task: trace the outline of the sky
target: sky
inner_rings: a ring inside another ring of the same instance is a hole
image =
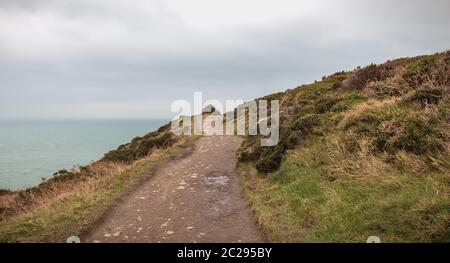
[[[278,0],[274,1],[256,0],[121,0],[0,0],[0,118],[12,119],[83,118],[170,118],[177,114],[170,112],[171,103],[177,99],[193,100],[193,92],[201,91],[205,100],[250,99],[291,88],[320,79],[324,75],[373,63],[381,63],[393,58],[441,52],[450,48],[450,0],[310,0]]]

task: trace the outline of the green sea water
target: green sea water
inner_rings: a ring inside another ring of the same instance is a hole
[[[7,189],[14,190],[23,189],[37,185],[45,178],[50,178],[56,170],[69,169],[76,165],[84,165],[99,159],[108,151],[116,148],[121,144],[129,142],[134,137],[143,135],[158,128],[168,120],[47,120],[43,121],[31,120],[0,120],[0,189]]]

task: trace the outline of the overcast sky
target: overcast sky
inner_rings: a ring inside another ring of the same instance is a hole
[[[290,88],[319,79],[324,75],[372,63],[380,63],[392,58],[438,52],[450,48],[450,0],[310,0],[274,1],[252,0],[160,0],[0,0],[0,118],[140,118],[173,117],[169,107],[174,99],[192,99],[194,91],[203,91],[206,99],[249,99]]]

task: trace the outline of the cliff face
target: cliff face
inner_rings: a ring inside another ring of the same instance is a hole
[[[280,100],[281,110],[280,143],[275,147],[261,147],[257,138],[248,137],[241,148],[239,157],[250,198],[262,224],[275,240],[284,241],[362,241],[371,234],[390,241],[417,240],[423,241],[438,240],[448,240],[450,216],[449,188],[450,174],[450,51],[433,55],[398,59],[379,65],[373,65],[324,77],[321,81],[265,97]],[[260,176],[256,176],[252,166]]]

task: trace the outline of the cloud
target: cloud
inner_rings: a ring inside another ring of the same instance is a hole
[[[380,63],[390,58],[442,51],[450,47],[450,40],[448,12],[450,5],[446,0],[417,1],[328,0],[316,1],[227,1],[193,0],[140,1],[52,0],[43,1],[5,0],[0,2],[0,117],[127,117],[140,116],[145,117],[170,116],[170,101],[181,98],[191,98],[193,91],[205,91],[205,97],[217,99],[248,99],[293,87],[319,78],[323,75],[373,62]]]

